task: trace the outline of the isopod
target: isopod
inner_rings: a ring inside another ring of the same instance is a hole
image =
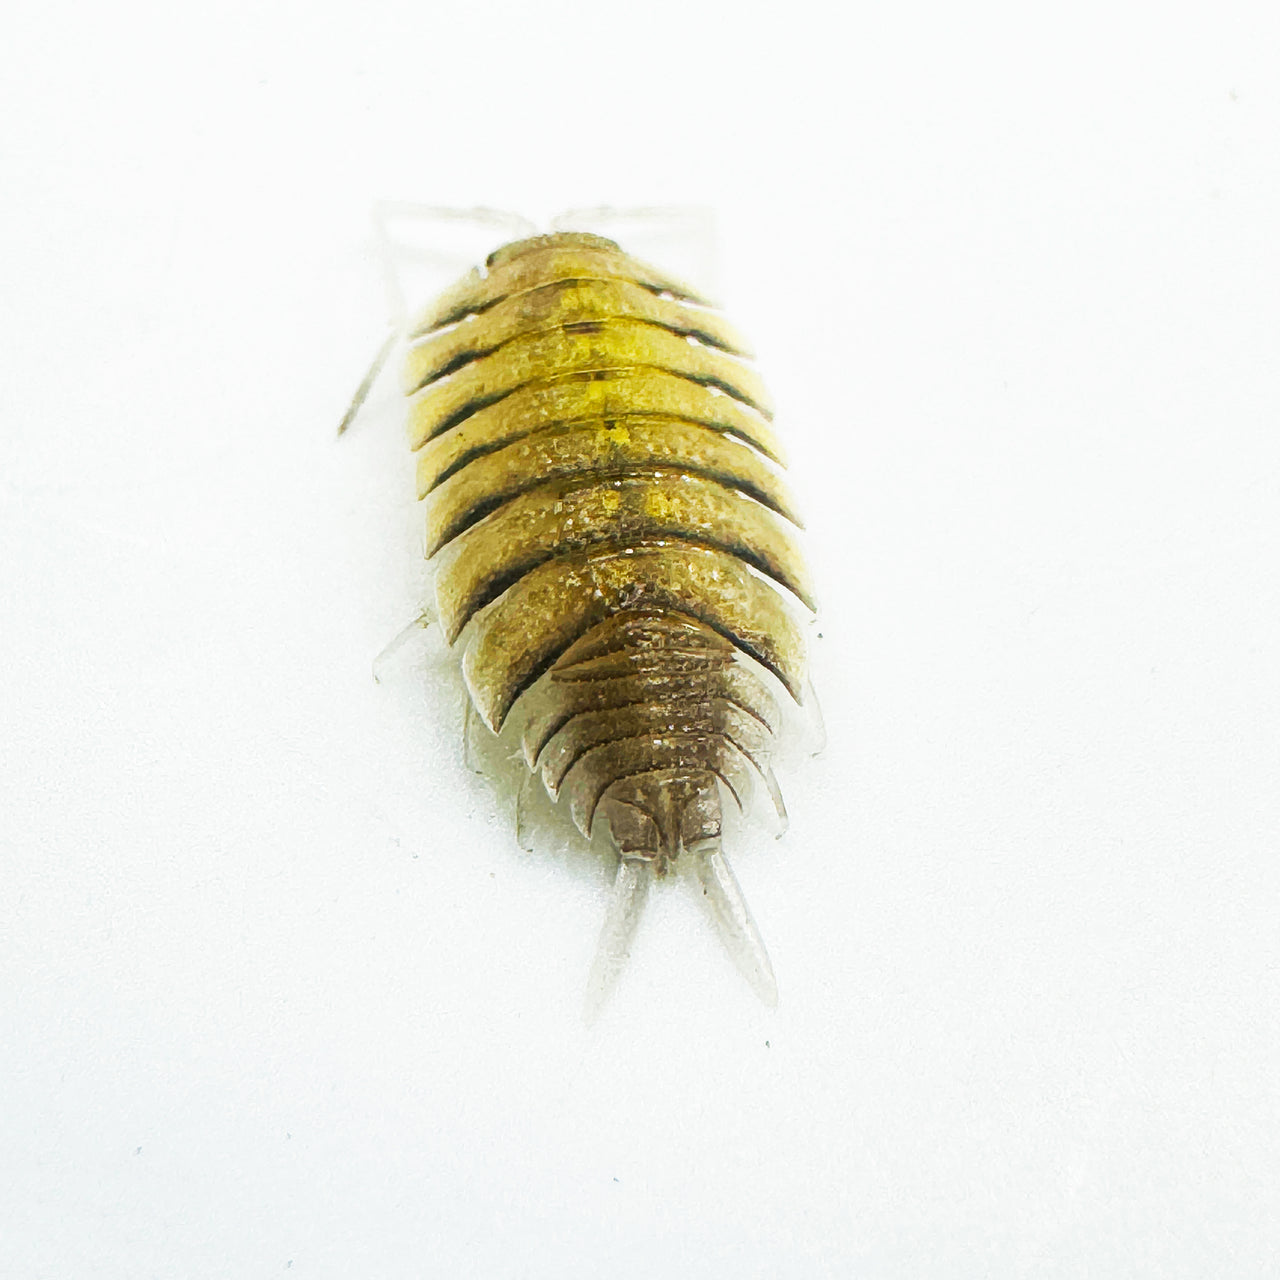
[[[587,839],[603,823],[619,858],[614,886],[588,988],[588,1010],[597,1009],[621,968],[651,883],[680,860],[690,863],[731,955],[766,1004],[776,1003],[777,989],[768,955],[722,849],[722,801],[741,805],[756,783],[782,808],[771,764],[788,701],[801,702],[807,684],[804,614],[814,608],[812,586],[795,537],[800,522],[782,478],[783,460],[769,397],[739,333],[697,292],[594,234],[557,231],[508,243],[435,300],[408,325],[404,384],[429,556],[436,561],[434,619],[457,651],[474,713],[493,734],[513,734],[529,771]]]

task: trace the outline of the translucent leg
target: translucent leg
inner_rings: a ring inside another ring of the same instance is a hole
[[[392,639],[375,658],[372,665],[372,675],[375,683],[381,684],[381,673],[385,668],[386,662],[392,657],[418,632],[429,627],[435,619],[432,612],[424,609],[422,613],[399,632]]]
[[[778,819],[778,827],[775,838],[780,839],[787,831],[789,824],[789,817],[778,780],[772,768],[767,768],[763,776]]]
[[[393,328],[389,333],[374,359],[367,373],[357,389],[349,406],[337,429],[337,434],[340,438],[354,421],[388,360],[398,338],[398,331]]]
[[[463,207],[430,205],[417,202],[381,201],[374,206],[374,217],[384,222],[397,217],[420,221],[490,227],[514,237],[531,236],[539,233],[537,224],[520,214],[505,210],[497,210],[483,206]]]
[[[804,713],[806,725],[806,734],[809,739],[809,751],[811,756],[816,756],[822,753],[827,744],[827,733],[824,719],[818,698],[810,680],[806,677],[802,691],[801,705]]]
[[[765,946],[736,879],[722,851],[718,848],[694,856],[694,869],[704,897],[731,959],[765,1005],[771,1008],[776,1007],[778,999],[777,984]]]
[[[340,437],[353,423],[407,325],[410,309],[403,278],[406,270],[414,266],[425,270],[426,279],[413,292],[434,292],[487,255],[499,240],[536,235],[536,225],[520,215],[482,208],[458,209],[408,203],[382,202],[373,208],[373,224],[392,327],[337,429]],[[423,232],[411,240],[393,233],[391,224],[396,221],[423,224]]]
[[[530,800],[530,791],[535,779],[535,774],[531,772],[525,775],[517,792],[515,820],[515,830],[517,845],[525,853],[533,853],[533,842],[525,824],[525,812]]]
[[[537,234],[537,226],[519,214],[480,207],[464,209],[399,202],[381,202],[373,210],[374,229],[381,259],[388,303],[396,328],[402,331],[420,300],[437,292],[455,275],[483,260],[498,243]],[[407,297],[403,279],[404,268],[413,264],[423,269],[428,278]],[[392,222],[414,224],[417,233],[412,239],[393,233]]]
[[[463,722],[463,740],[464,762],[474,773],[483,775],[486,771],[479,765],[475,752],[474,736],[477,724],[478,714],[469,694],[464,694],[465,706]]]
[[[630,945],[654,878],[653,863],[624,857],[619,862],[612,894],[585,992],[583,1016],[589,1026],[596,1020],[629,957]]]

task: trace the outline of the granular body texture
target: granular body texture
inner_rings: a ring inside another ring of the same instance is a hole
[[[474,709],[495,734],[514,716],[527,765],[586,837],[604,822],[620,857],[616,890],[591,987],[597,1001],[616,976],[649,882],[680,860],[690,862],[737,961],[767,1000],[776,993],[767,957],[720,848],[722,802],[742,804],[760,784],[782,810],[771,762],[785,703],[800,699],[806,684],[803,620],[813,602],[768,396],[741,336],[696,293],[596,236],[561,232],[508,244],[437,300],[410,328],[405,384],[441,628],[458,650]]]

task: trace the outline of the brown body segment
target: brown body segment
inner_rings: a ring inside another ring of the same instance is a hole
[[[740,800],[752,777],[766,775],[780,711],[768,685],[772,677],[796,700],[805,685],[805,652],[796,601],[813,608],[812,589],[794,537],[798,522],[779,470],[782,453],[770,424],[771,402],[739,335],[690,290],[594,236],[564,233],[509,245],[438,300],[413,326],[406,378],[420,494],[426,498],[428,555],[438,556],[437,605],[448,640],[463,642],[463,670],[472,701],[491,730],[499,732],[518,701],[525,707],[525,758],[586,834],[602,812],[620,852],[663,866],[687,844],[719,836],[719,788]]]
[[[765,685],[750,667],[737,661],[735,647],[707,627],[699,627],[714,644],[698,652],[661,645],[661,633],[645,635],[623,615],[616,615],[587,635],[588,642],[613,631],[623,636],[624,650],[573,664],[560,659],[539,693],[541,705],[528,718],[523,731],[524,758],[532,770],[557,732],[579,716],[611,715],[648,704],[698,706],[723,703],[748,713],[772,736],[779,724],[778,708]]]
[[[647,738],[677,734],[683,737],[723,737],[760,768],[766,765],[770,734],[765,726],[747,711],[722,698],[703,701],[643,702],[607,712],[589,713],[572,718],[549,741],[539,757],[539,770],[550,794],[557,794],[566,774],[585,753],[608,742],[642,742]]]
[[[596,809],[606,792],[620,782],[658,772],[676,771],[682,775],[698,775],[721,780],[739,803],[750,791],[752,764],[748,757],[724,734],[689,733],[652,734],[604,744],[585,753],[573,765],[563,784],[575,825],[586,835],[591,835]]]

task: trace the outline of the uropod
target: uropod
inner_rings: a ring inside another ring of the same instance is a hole
[[[785,816],[773,766],[782,735],[808,694],[805,629],[814,594],[796,538],[800,522],[786,486],[770,400],[743,338],[698,292],[597,234],[563,230],[508,242],[412,318],[384,350],[342,425],[348,425],[398,335],[405,343],[404,386],[436,599],[416,625],[434,621],[459,657],[473,716],[520,747],[525,767],[586,839],[604,829],[619,862],[587,993],[588,1017],[598,1009],[622,967],[650,886],[675,866],[688,867],[732,958],[767,1004],[776,1003],[777,989],[767,952],[721,846],[724,807],[742,808],[755,795]]]

